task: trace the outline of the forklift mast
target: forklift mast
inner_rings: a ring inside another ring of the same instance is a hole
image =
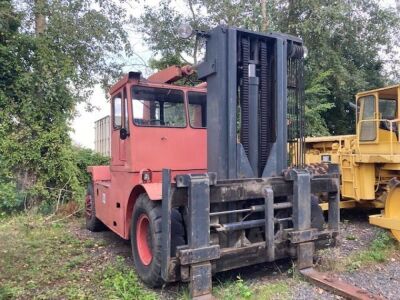
[[[218,27],[210,32],[207,40],[205,61],[197,68],[200,79],[207,80],[207,117],[208,127],[216,130],[208,130],[208,171],[217,173],[219,179],[266,177],[280,175],[288,166],[287,142],[303,138],[303,114],[304,110],[303,89],[303,59],[304,49],[301,39],[287,35],[272,33],[261,34],[235,28]],[[303,163],[301,158],[298,162]]]

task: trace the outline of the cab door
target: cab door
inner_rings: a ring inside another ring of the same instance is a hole
[[[117,166],[125,165],[127,153],[126,149],[128,144],[129,132],[128,110],[127,105],[127,98],[126,87],[117,92],[111,99],[112,103],[112,155],[112,165]],[[128,137],[125,139],[121,139],[120,135],[120,131],[124,127],[128,132]]]

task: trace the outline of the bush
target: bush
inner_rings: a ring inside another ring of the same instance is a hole
[[[90,166],[103,165],[107,165],[110,163],[110,159],[87,148],[83,148],[75,147],[74,150],[74,155],[76,160],[76,164],[79,170],[78,175],[78,180],[82,186],[86,187],[90,180],[90,176],[87,171],[87,167]]]
[[[0,179],[0,215],[3,215],[11,213],[15,211],[22,210],[23,208],[24,203],[24,199],[23,195],[20,194],[22,193],[18,193],[16,187],[16,183],[12,181],[8,181],[3,179]]]
[[[87,185],[90,180],[90,177],[87,171],[87,167],[93,165],[104,165],[109,163],[109,158],[96,153],[89,149],[81,148],[72,146],[69,150],[67,148],[61,159],[57,161],[55,165],[50,165],[47,169],[42,169],[38,180],[32,181],[32,185],[28,187],[17,183],[21,180],[16,176],[7,176],[0,174],[0,215],[10,214],[10,213],[24,209],[24,204],[25,198],[28,208],[37,207],[40,213],[47,214],[54,212],[58,202],[66,202],[73,200],[80,202],[84,194]]]

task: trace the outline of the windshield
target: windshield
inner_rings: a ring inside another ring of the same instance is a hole
[[[148,87],[132,86],[132,93],[133,121],[135,125],[140,126],[178,127],[186,127],[186,121],[184,103],[184,95],[182,91],[172,89],[168,89]]]

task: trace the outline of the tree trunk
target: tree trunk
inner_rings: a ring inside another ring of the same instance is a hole
[[[295,34],[295,30],[290,26],[297,22],[295,10],[295,1],[293,0],[289,0],[288,3],[288,12],[287,27],[286,32],[290,34]]]
[[[34,5],[35,25],[35,32],[37,35],[42,34],[43,34],[46,28],[46,18],[44,12],[46,4],[46,0],[34,0]]]
[[[196,34],[195,41],[193,52],[193,64],[195,65],[197,64],[197,60],[198,44],[198,38]],[[192,16],[193,25],[195,25],[198,23],[196,18],[196,14],[193,7],[193,1],[191,0],[188,1],[189,6]]]
[[[261,31],[264,32],[268,31],[269,27],[269,22],[267,14],[267,0],[261,0],[261,10],[262,18]]]

